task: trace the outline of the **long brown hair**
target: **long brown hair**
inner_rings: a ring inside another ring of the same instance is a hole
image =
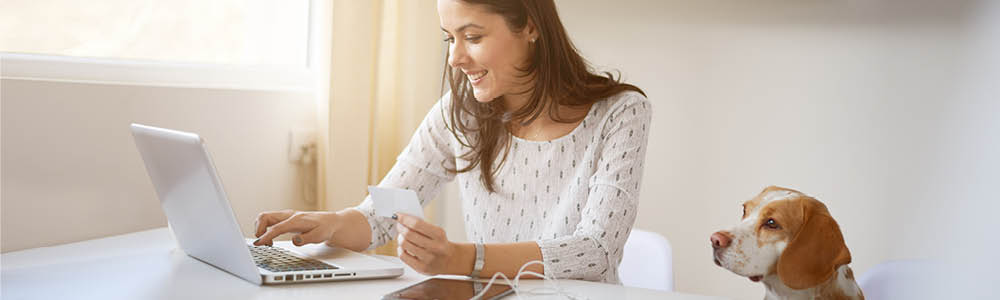
[[[594,74],[571,42],[560,20],[553,0],[462,0],[471,4],[481,5],[491,12],[503,17],[509,29],[515,33],[522,32],[530,21],[537,28],[539,35],[532,48],[533,53],[527,67],[519,70],[523,72],[523,77],[535,80],[530,92],[529,101],[522,107],[512,112],[505,112],[501,99],[483,103],[476,101],[470,84],[466,76],[450,67],[446,53],[444,77],[449,81],[452,100],[449,129],[459,142],[470,150],[459,157],[469,162],[467,166],[449,171],[462,173],[481,167],[481,181],[489,192],[495,192],[494,176],[506,160],[511,134],[507,126],[513,120],[520,120],[522,126],[529,124],[539,117],[544,108],[548,107],[548,117],[557,122],[574,123],[585,117],[564,118],[557,112],[561,106],[584,107],[625,91],[635,91],[644,94],[638,87],[622,82],[606,71],[603,75]],[[503,154],[500,162],[494,170],[494,161]],[[462,117],[471,117],[475,122],[468,122]]]

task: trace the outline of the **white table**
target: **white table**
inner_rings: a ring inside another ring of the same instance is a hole
[[[258,286],[188,256],[178,248],[170,231],[166,227],[156,229],[51,247],[45,247],[7,253],[0,256],[0,298],[7,299],[292,299],[379,299],[385,294],[427,278],[407,267],[402,277],[386,279],[294,284],[270,286]],[[575,280],[560,280],[560,286],[578,296],[593,299],[719,299],[723,298],[664,292],[646,289]],[[522,289],[529,289],[552,284],[538,280],[521,280]],[[315,251],[323,245],[311,245],[299,250],[304,252]],[[276,243],[284,247],[293,247],[286,241]],[[397,261],[395,257],[382,257]]]

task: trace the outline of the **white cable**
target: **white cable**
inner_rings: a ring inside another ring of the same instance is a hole
[[[476,300],[481,299],[483,295],[487,292],[497,278],[502,277],[513,290],[518,299],[521,299],[521,292],[519,285],[519,280],[522,275],[530,275],[542,278],[544,281],[552,281],[554,288],[544,287],[539,287],[524,291],[522,292],[529,295],[560,295],[565,296],[570,299],[582,299],[578,296],[570,293],[564,290],[560,287],[556,278],[535,272],[524,270],[529,266],[535,264],[546,265],[541,261],[536,260],[528,262],[521,266],[512,283],[502,272],[496,272],[491,278],[485,287],[471,299]]]

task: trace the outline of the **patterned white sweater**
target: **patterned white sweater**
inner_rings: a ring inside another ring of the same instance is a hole
[[[507,159],[495,177],[495,193],[489,193],[481,183],[479,170],[455,174],[447,172],[445,167],[465,166],[469,163],[459,157],[468,150],[459,144],[446,126],[450,117],[450,95],[445,95],[429,112],[389,173],[384,177],[379,186],[416,190],[422,206],[435,197],[443,185],[457,177],[468,240],[486,243],[501,243],[535,241],[541,249],[545,273],[554,277],[620,283],[617,268],[622,258],[624,245],[634,223],[646,149],[652,107],[645,97],[635,92],[624,92],[594,104],[585,118],[571,133],[550,141],[531,141],[513,137]],[[395,222],[388,218],[376,217],[369,196],[356,208],[367,216],[373,232],[370,250],[396,237]]]

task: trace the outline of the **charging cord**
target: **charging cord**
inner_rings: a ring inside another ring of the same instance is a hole
[[[539,295],[546,296],[559,295],[564,296],[569,299],[584,299],[569,292],[559,286],[558,281],[555,277],[546,275],[531,271],[524,270],[529,266],[536,264],[546,266],[540,259],[528,262],[521,266],[512,283],[507,276],[500,272],[496,272],[491,278],[485,287],[473,297],[470,299],[477,300],[482,299],[483,296],[498,278],[503,278],[506,283],[511,286],[518,299],[521,299],[521,294],[532,295]],[[519,280],[522,275],[530,275],[539,277],[548,282],[552,282],[552,287],[545,286],[522,291],[519,286]]]

